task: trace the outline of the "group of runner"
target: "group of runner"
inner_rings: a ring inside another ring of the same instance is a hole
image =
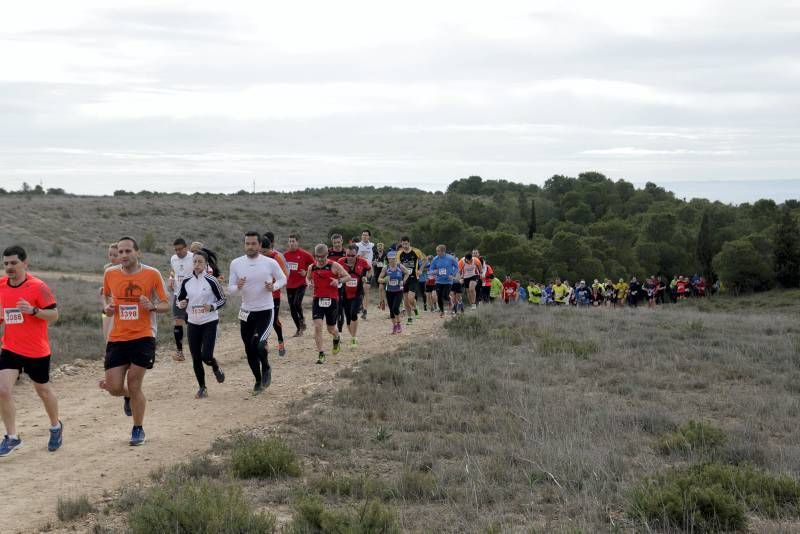
[[[358,346],[358,321],[367,318],[371,285],[377,286],[378,308],[388,312],[392,334],[402,334],[403,314],[410,325],[423,309],[443,316],[477,308],[479,303],[495,300],[579,305],[637,303],[640,292],[652,301],[670,290],[677,300],[686,293],[705,294],[703,279],[689,282],[678,276],[669,286],[653,276],[640,285],[637,280],[575,285],[557,279],[550,285],[530,283],[524,288],[508,275],[502,283],[477,249],[458,259],[442,244],[437,246],[435,255],[426,255],[405,236],[388,248],[371,242],[371,232],[365,230],[346,245],[341,234],[331,235],[330,244],[318,243],[310,253],[299,246],[298,234],[288,234],[285,251],[276,249],[274,233],[246,232],[242,241],[244,254],[230,262],[227,282],[218,268],[216,255],[199,242],[188,243],[182,238],[174,239],[168,283],[156,268],[142,264],[137,239],[126,235],[109,246],[101,291],[106,374],[98,386],[112,396],[123,398],[123,414],[132,418],[131,446],[145,443],[144,420],[147,402],[142,387],[146,372],[153,368],[156,355],[157,314],[172,313],[175,344],[174,360],[184,361],[184,326],[198,388],[195,398],[208,397],[204,368],[209,367],[218,383],[225,382],[225,375],[214,355],[219,323],[219,310],[228,304],[228,296],[239,295],[241,302],[237,317],[245,355],[254,379],[253,394],[260,394],[272,381],[268,340],[274,329],[279,357],[287,354],[286,342],[279,314],[284,288],[296,337],[304,335],[306,325],[303,301],[307,288],[311,293],[311,309],[318,364],[326,362],[325,331],[330,336],[332,354],[340,353],[345,324],[352,349]],[[51,351],[46,327],[59,318],[55,297],[45,283],[28,272],[28,256],[22,247],[12,246],[3,251],[4,276],[0,281],[3,333],[0,355],[0,411],[7,431],[0,446],[0,458],[23,445],[16,428],[12,390],[22,371],[29,376],[50,420],[49,451],[56,451],[63,442],[63,424],[59,417],[57,398],[49,382]]]

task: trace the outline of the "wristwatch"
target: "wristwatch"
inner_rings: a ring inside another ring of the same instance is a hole
[[[33,307],[31,314],[32,316],[36,316],[40,310],[41,309],[37,307]]]

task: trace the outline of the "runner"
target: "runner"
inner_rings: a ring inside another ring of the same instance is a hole
[[[499,298],[501,298],[503,293],[503,284],[497,276],[493,273],[490,277],[491,280],[490,285],[490,302],[492,302]]]
[[[285,286],[287,279],[276,260],[260,255],[262,242],[258,232],[248,231],[244,237],[245,254],[231,261],[228,287],[230,295],[241,293],[241,305],[239,313],[240,332],[249,365],[255,379],[253,390],[254,396],[260,393],[271,384],[271,369],[268,359],[268,338],[273,325],[274,311],[272,292]]]
[[[556,305],[564,305],[568,303],[570,289],[567,284],[562,283],[561,279],[557,277],[553,286],[553,295],[554,301]]]
[[[105,264],[103,270],[105,270],[119,263],[118,245],[116,242],[109,245],[107,253],[108,263]],[[106,341],[111,328],[111,318],[107,317],[104,313],[101,313],[102,323],[103,340]],[[103,289],[101,286],[99,292],[101,301],[101,305],[104,304],[103,297]]]
[[[12,390],[23,370],[29,376],[50,420],[48,450],[52,452],[60,448],[63,440],[63,423],[59,420],[58,402],[55,392],[49,382],[51,353],[48,335],[48,325],[58,320],[59,314],[54,296],[46,284],[39,279],[27,273],[28,261],[26,251],[21,246],[10,246],[3,251],[3,264],[6,276],[0,279],[0,305],[3,313],[0,319],[3,323],[2,348],[0,352],[0,409],[7,433],[0,444],[0,457],[6,456],[23,444],[22,440],[16,429],[16,410]]]
[[[436,289],[436,272],[429,268],[433,258],[433,256],[426,256],[425,294],[427,303],[427,309],[433,312],[437,312],[438,310],[435,293]]]
[[[341,234],[334,234],[330,236],[331,246],[328,250],[328,257],[334,261],[339,262],[340,258],[345,257],[346,252],[343,246],[343,239]],[[339,303],[337,315],[337,329],[340,334],[343,330],[344,320],[344,308],[341,304],[344,298],[344,290],[342,285],[340,283],[339,290]]]
[[[503,301],[507,304],[512,303],[517,301],[519,284],[510,277],[512,276],[507,274],[502,284],[503,290]]]
[[[371,265],[373,265],[374,251],[374,247],[370,240],[371,238],[371,231],[367,229],[362,231],[361,240],[357,243],[359,251],[359,256],[361,257]],[[370,279],[364,288],[364,293],[362,318],[367,319],[367,314],[369,302],[369,284],[373,281]],[[379,271],[377,268],[372,271]]]
[[[407,317],[407,324],[413,323],[412,311],[414,316],[419,316],[416,300],[419,281],[418,275],[420,267],[425,267],[426,263],[426,258],[423,252],[417,248],[412,248],[409,236],[402,236],[400,242],[400,248],[396,255],[396,260],[407,269],[409,273],[404,280],[403,289],[403,299]]]
[[[471,253],[467,253],[459,262],[459,273],[463,280],[463,284],[467,291],[467,297],[470,304],[470,308],[473,310],[477,308],[477,297],[476,290],[481,281],[481,275],[483,271],[483,267],[481,261]],[[472,252],[478,252],[476,250]]]
[[[193,273],[184,279],[178,291],[177,302],[180,308],[188,311],[187,336],[195,374],[199,388],[195,398],[199,399],[207,397],[207,391],[205,380],[204,364],[211,367],[218,383],[224,382],[225,376],[214,356],[214,351],[219,321],[218,310],[225,305],[226,300],[219,282],[215,277],[207,272],[208,264],[207,254],[199,250],[193,256]]]
[[[482,284],[481,282],[479,300],[485,303],[489,303],[492,283],[491,275],[494,275],[494,270],[485,257],[480,258],[483,265]]]
[[[341,264],[328,258],[328,247],[324,244],[317,244],[314,250],[314,263],[310,268],[307,275],[307,282],[313,286],[312,318],[314,322],[315,334],[315,340],[318,351],[317,365],[325,362],[325,355],[322,345],[322,325],[325,320],[328,332],[333,336],[333,354],[337,354],[340,350],[340,336],[336,328],[336,320],[338,312],[339,284],[348,282],[352,279]]]
[[[348,330],[351,336],[351,349],[358,346],[357,338],[358,320],[362,304],[364,285],[364,280],[371,267],[363,258],[358,257],[358,246],[352,243],[347,250],[345,258],[339,259],[339,263],[344,267],[351,279],[344,284],[343,300],[340,301],[347,324]]]
[[[155,361],[157,327],[156,314],[169,312],[170,307],[165,284],[159,271],[141,263],[138,243],[132,237],[123,237],[118,241],[120,264],[105,271],[104,277],[105,315],[114,318],[106,347],[104,379],[100,381],[99,386],[113,396],[124,396],[124,414],[133,417],[133,426],[129,445],[136,446],[145,443],[143,424],[146,407],[146,399],[142,390],[143,380],[147,370],[152,369]]]
[[[177,305],[177,293],[184,278],[188,277],[192,273],[193,267],[192,257],[193,253],[189,252],[186,241],[182,238],[177,238],[173,244],[175,253],[170,259],[170,265],[169,288],[173,293],[172,308],[172,315],[174,322],[173,330],[176,346],[176,351],[173,357],[174,361],[184,361],[183,346],[184,328],[187,318],[186,310],[180,309]]]
[[[458,261],[451,255],[447,254],[445,245],[441,244],[436,247],[437,255],[433,259],[429,267],[436,275],[436,286],[437,300],[440,316],[444,318],[445,310],[444,304],[447,297],[448,301],[452,283],[458,272]]]
[[[542,290],[538,284],[531,280],[528,284],[528,303],[539,305],[541,301]]]
[[[272,294],[274,307],[273,318],[273,327],[276,333],[278,344],[278,355],[283,358],[286,354],[282,325],[280,319],[281,289],[275,289]],[[282,254],[274,249],[274,235],[271,231],[266,231],[262,239],[261,254],[276,261],[281,269],[288,278],[289,273],[285,258]]]
[[[387,254],[388,265],[383,270],[378,277],[381,309],[385,307],[387,300],[390,314],[390,318],[393,324],[392,334],[398,334],[402,332],[401,326],[400,307],[400,303],[403,297],[404,288],[408,279],[411,275],[412,271],[403,264],[398,262],[398,252],[391,250]]]
[[[302,302],[305,294],[306,286],[306,277],[308,267],[314,263],[314,259],[310,253],[299,247],[297,234],[293,233],[288,236],[287,244],[288,248],[284,254],[289,272],[286,288],[288,302],[291,316],[297,329],[293,337],[299,337],[306,330],[306,326],[302,306]]]

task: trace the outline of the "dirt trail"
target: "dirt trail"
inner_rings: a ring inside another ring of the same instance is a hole
[[[0,503],[0,532],[18,531],[31,532],[49,522],[57,523],[55,512],[58,497],[86,494],[94,501],[100,500],[104,490],[112,491],[129,481],[145,478],[156,467],[175,463],[207,449],[217,436],[240,427],[274,424],[285,416],[287,403],[319,391],[329,391],[338,386],[335,374],[341,369],[352,366],[361,359],[385,352],[419,337],[435,335],[441,328],[443,321],[429,312],[421,312],[420,319],[398,336],[390,335],[391,327],[385,313],[374,309],[368,321],[360,321],[359,347],[353,351],[348,347],[349,335],[343,333],[343,350],[338,356],[329,355],[326,364],[317,366],[313,331],[300,338],[287,338],[287,356],[280,359],[272,349],[269,359],[273,367],[273,382],[266,392],[254,398],[251,393],[253,379],[245,358],[236,324],[224,324],[215,354],[226,374],[226,382],[218,385],[207,369],[208,399],[195,400],[196,384],[190,361],[175,363],[167,346],[158,355],[154,369],[147,374],[144,387],[148,402],[145,424],[147,443],[139,448],[128,446],[132,420],[122,414],[122,399],[113,398],[98,388],[97,382],[103,376],[102,361],[84,361],[55,372],[53,383],[60,400],[60,409],[65,426],[64,444],[61,450],[50,454],[46,449],[49,425],[40,402],[26,376],[16,387],[17,425],[24,442],[23,447],[0,460],[5,491]],[[285,326],[292,319],[282,317]],[[274,334],[269,347],[274,348]]]
[[[65,278],[69,278],[88,282],[97,283],[102,285],[103,281],[103,274],[95,273],[63,272],[65,271],[41,271],[33,270],[29,272],[35,276],[47,280]]]

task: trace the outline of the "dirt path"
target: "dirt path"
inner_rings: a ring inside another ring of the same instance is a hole
[[[338,386],[335,373],[365,358],[391,350],[420,336],[437,335],[443,321],[431,313],[421,312],[420,319],[398,336],[390,335],[390,324],[384,313],[375,310],[368,321],[361,321],[358,350],[345,346],[337,357],[329,354],[325,365],[317,365],[312,331],[303,337],[287,339],[287,357],[279,358],[271,351],[270,360],[273,367],[273,383],[266,392],[256,398],[251,395],[253,377],[245,360],[237,325],[225,324],[215,354],[226,374],[226,383],[219,385],[208,370],[207,375],[209,398],[195,401],[196,384],[190,361],[179,363],[172,361],[167,347],[158,356],[155,368],[147,374],[145,381],[148,409],[145,424],[147,443],[141,447],[128,446],[132,421],[123,415],[121,399],[111,397],[97,387],[103,373],[101,361],[84,361],[55,372],[53,383],[60,400],[60,408],[65,427],[64,445],[61,450],[50,454],[46,449],[48,423],[40,402],[26,377],[14,388],[17,404],[17,425],[24,441],[23,447],[0,461],[3,483],[6,490],[0,502],[0,532],[18,531],[31,532],[49,522],[57,523],[55,512],[58,497],[86,494],[94,501],[99,500],[105,490],[112,491],[129,481],[144,478],[156,467],[175,463],[207,449],[215,438],[231,430],[255,424],[271,425],[283,417],[288,403],[318,391],[330,390]],[[349,335],[343,334],[343,340],[349,343]],[[283,324],[292,322],[287,316]]]
[[[64,272],[60,271],[39,271],[33,270],[29,272],[35,276],[47,280],[66,278],[74,279],[88,282],[97,283],[102,285],[103,281],[103,274],[93,273]]]

